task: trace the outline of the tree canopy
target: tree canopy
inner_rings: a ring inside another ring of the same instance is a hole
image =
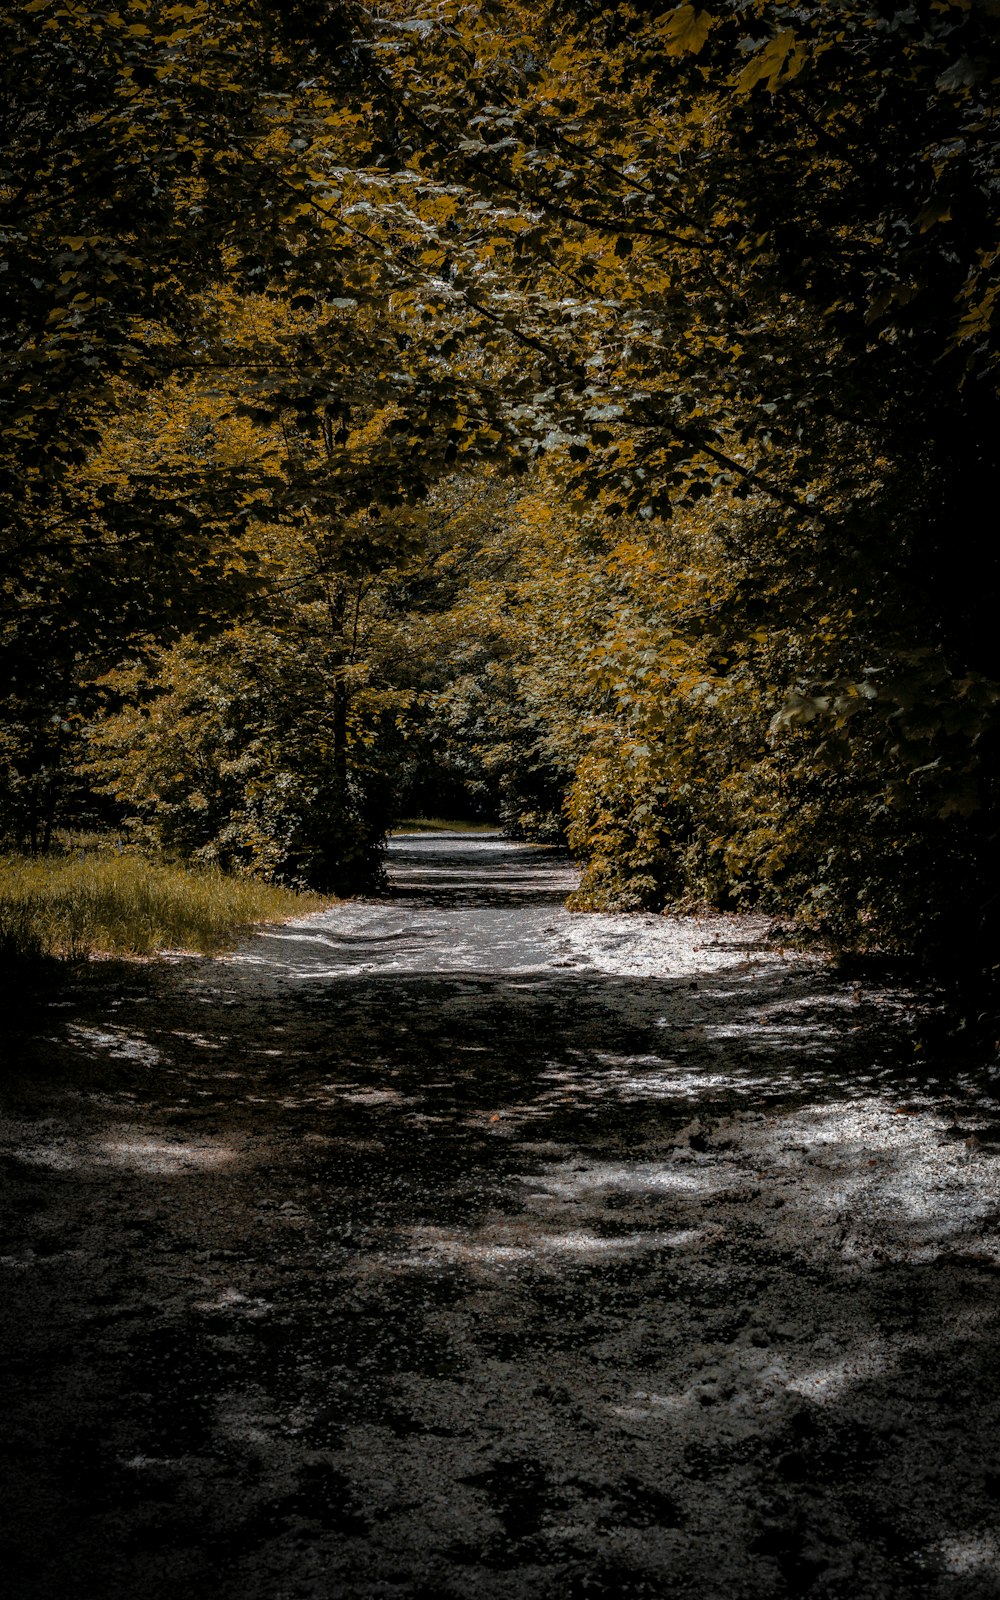
[[[370,879],[391,818],[438,795],[550,837],[564,830],[586,866],[581,905],[761,904],[846,943],[993,965],[996,951],[998,554],[993,463],[998,426],[997,6],[990,0],[945,0],[906,9],[859,0],[714,0],[653,13],[638,4],[559,0],[263,6],[129,0],[111,12],[68,0],[34,0],[3,17],[1,210],[7,292],[0,315],[2,792],[6,833],[41,846],[58,823],[87,818],[152,833],[165,849],[327,886]]]

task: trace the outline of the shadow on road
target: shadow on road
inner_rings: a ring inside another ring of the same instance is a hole
[[[578,970],[440,970],[448,951],[383,905],[373,933],[357,921],[291,930],[276,971],[216,962],[131,972],[59,1000],[13,1074],[6,1153],[6,1566],[17,1600],[172,1596],[549,1600],[637,1596],[987,1599],[1000,1585],[996,1113],[989,1092],[971,1075],[942,1084],[912,1060],[891,995],[856,995],[812,965],[767,956],[676,980]],[[290,953],[300,934],[316,971],[339,949],[359,968],[307,982]],[[411,966],[389,974],[360,970],[403,946]]]

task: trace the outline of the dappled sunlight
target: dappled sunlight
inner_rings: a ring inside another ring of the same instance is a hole
[[[127,1136],[96,1141],[93,1159],[98,1163],[103,1159],[112,1164],[142,1174],[169,1176],[226,1166],[236,1159],[237,1153],[233,1147],[222,1143],[184,1140],[166,1141],[161,1139]]]
[[[861,1379],[879,1375],[884,1371],[888,1363],[887,1357],[876,1349],[869,1340],[865,1345],[862,1360],[857,1352],[838,1360],[795,1372],[787,1379],[787,1389],[818,1405],[826,1405],[839,1399],[850,1387]]]
[[[1000,1259],[1000,1154],[973,1148],[949,1135],[949,1120],[926,1109],[914,1115],[880,1097],[867,1099],[805,1107],[742,1129],[732,1125],[728,1136],[740,1135],[741,1151],[781,1184],[787,1205],[819,1222],[833,1216],[839,1225],[844,1258],[916,1260],[931,1259],[964,1240],[982,1260]],[[724,1142],[728,1130],[720,1125],[715,1136]]]
[[[762,979],[782,975],[788,964],[766,941],[767,918],[715,914],[698,919],[649,914],[590,914],[571,918],[567,931],[572,948],[596,970],[611,976],[652,977],[666,974],[689,979],[718,974],[749,978],[758,985]],[[802,970],[816,965],[816,957],[798,955],[795,964]]]
[[[418,1097],[404,1094],[391,1088],[363,1087],[353,1088],[341,1087],[334,1092],[340,1098],[351,1103],[364,1106],[404,1106],[418,1103]]]
[[[559,1272],[559,1258],[592,1262],[650,1251],[690,1249],[705,1241],[706,1233],[704,1229],[683,1229],[672,1232],[642,1231],[625,1234],[598,1233],[583,1227],[568,1230],[557,1222],[550,1228],[544,1218],[532,1220],[497,1221],[467,1232],[452,1232],[422,1227],[413,1230],[408,1251],[393,1260],[396,1264],[423,1267],[439,1262],[458,1263],[476,1267],[530,1266]]]
[[[501,907],[560,906],[578,882],[579,873],[560,852],[544,846],[519,846],[515,856],[509,842],[496,835],[479,836],[438,834],[433,836],[395,836],[389,840],[388,857],[393,893],[398,899],[423,905],[453,907],[474,904],[479,907]]]
[[[660,1160],[588,1159],[581,1151],[518,1176],[521,1215],[513,1219],[490,1217],[472,1229],[440,1231],[417,1229],[408,1259],[419,1264],[433,1258],[489,1264],[534,1263],[560,1253],[623,1254],[700,1246],[739,1250],[748,1217],[754,1215],[758,1246],[826,1260],[837,1270],[888,1262],[933,1260],[957,1245],[975,1249],[978,1260],[1000,1259],[1000,1237],[991,1225],[1000,1215],[1000,1157],[970,1152],[946,1137],[944,1118],[914,1120],[874,1098],[861,1102],[836,1102],[765,1115],[693,1123],[675,1133],[673,1149]],[[642,1216],[642,1229],[628,1226],[632,1215]]]
[[[241,1152],[234,1144],[223,1140],[176,1136],[165,1137],[159,1132],[126,1126],[116,1131],[81,1137],[62,1137],[56,1142],[45,1138],[44,1131],[22,1126],[19,1130],[9,1125],[2,1149],[16,1161],[30,1167],[40,1167],[62,1172],[95,1170],[112,1167],[146,1176],[167,1177],[198,1173],[227,1167],[238,1160]]]
[[[582,1104],[588,1100],[612,1097],[626,1103],[653,1100],[686,1102],[722,1091],[751,1097],[762,1091],[773,1091],[777,1086],[794,1087],[799,1081],[787,1075],[783,1086],[779,1072],[755,1073],[743,1064],[738,1071],[729,1072],[683,1066],[673,1060],[655,1057],[631,1057],[600,1051],[589,1062],[578,1067],[567,1065],[546,1071],[541,1077],[553,1087],[539,1098],[543,1100],[577,1098]]]
[[[665,1393],[636,1389],[624,1402],[608,1407],[613,1415],[652,1427],[681,1413],[710,1426],[735,1426],[739,1420],[765,1426],[770,1415],[779,1416],[797,1396],[820,1408],[843,1402],[858,1385],[878,1381],[889,1374],[911,1342],[875,1340],[856,1346],[837,1359],[810,1365],[806,1356],[740,1342],[726,1351],[714,1351],[686,1388]]]
[[[192,1310],[212,1316],[231,1316],[242,1318],[258,1319],[269,1314],[274,1308],[272,1302],[260,1297],[251,1297],[232,1287],[225,1287],[210,1298],[197,1300],[192,1303]]]
[[[13,1144],[10,1149],[11,1156],[17,1161],[29,1166],[48,1168],[54,1171],[69,1171],[80,1164],[78,1148],[67,1141],[60,1141],[60,1144],[34,1143]]]
[[[68,1037],[82,1049],[90,1051],[97,1050],[117,1059],[134,1062],[145,1067],[155,1067],[161,1062],[160,1052],[144,1038],[122,1027],[107,1027],[101,1028],[79,1024],[70,1024],[67,1028]]]
[[[1000,1585],[1000,1538],[994,1529],[981,1528],[940,1541],[936,1549],[945,1572],[958,1576],[994,1574]]]
[[[551,1198],[568,1201],[623,1193],[641,1196],[665,1192],[691,1194],[701,1194],[718,1186],[718,1178],[712,1173],[683,1171],[668,1163],[639,1162],[631,1163],[596,1162],[592,1165],[554,1166],[543,1173],[522,1176],[520,1181],[528,1188],[533,1199]]]
[[[260,944],[255,946],[257,959],[265,962],[268,958],[268,947],[276,942],[284,945],[300,943],[314,951],[318,948],[327,948],[332,950],[361,951],[367,955],[374,954],[382,955],[387,947],[392,954],[392,946],[403,940],[409,947],[434,938],[432,930],[408,929],[388,931],[375,935],[339,934],[319,928],[298,928],[294,926],[262,931],[259,936]],[[249,953],[244,952],[237,959],[250,960]]]
[[[215,1050],[222,1049],[228,1041],[228,1036],[224,1035],[210,1039],[197,1033],[179,1029],[171,1029],[171,1036],[200,1049],[208,1049]]]
[[[880,1539],[900,1538],[955,1589],[995,1578],[995,1553],[976,1533],[985,1463],[995,1449],[1000,1117],[988,1074],[954,1072],[946,1088],[892,1034],[906,998],[851,988],[816,961],[754,943],[762,930],[742,919],[578,918],[543,902],[517,910],[470,881],[465,902],[346,902],[302,923],[253,935],[234,959],[151,972],[93,1016],[54,1012],[45,1048],[67,1065],[55,1097],[8,1128],[8,1167],[47,1207],[1,1258],[41,1329],[64,1325],[69,1357],[54,1379],[58,1419],[74,1415],[81,1349],[113,1444],[68,1442],[123,1503],[142,1507],[138,1536],[176,1555],[205,1499],[213,1537],[245,1539],[255,1517],[271,1541],[301,1537],[394,1585],[391,1539],[421,1562],[433,1547],[493,1600],[520,1600],[523,1574],[589,1571],[590,1554],[612,1547],[701,1593],[705,1539],[722,1555],[727,1595],[751,1571],[753,1600],[783,1593],[769,1552],[819,1548],[849,1595]],[[39,1330],[29,1361],[44,1365],[49,1347]]]

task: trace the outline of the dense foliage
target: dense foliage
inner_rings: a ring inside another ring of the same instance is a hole
[[[370,878],[392,816],[447,805],[553,838],[564,828],[587,867],[579,905],[760,904],[851,946],[887,948],[988,972],[997,961],[998,547],[991,533],[997,404],[997,7],[988,0],[945,0],[904,10],[863,0],[712,0],[655,14],[631,3],[391,3],[365,14],[348,5],[228,6],[132,0],[114,12],[37,0],[5,21],[3,218],[15,295],[0,334],[4,417],[3,807],[7,832],[39,846],[60,816],[129,820],[172,852],[327,886]]]

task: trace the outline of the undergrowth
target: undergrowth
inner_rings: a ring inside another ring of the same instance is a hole
[[[241,928],[254,923],[277,921],[317,910],[331,902],[325,897],[247,878],[230,877],[213,870],[194,871],[130,855],[85,854],[75,859],[57,856],[0,858],[0,960],[13,961],[50,957],[81,958],[104,955],[151,955],[168,948],[213,953],[231,945]]]
[[[498,824],[491,822],[456,820],[435,817],[429,818],[420,817],[403,819],[394,825],[391,831],[397,835],[446,832],[446,833],[494,834],[498,831]]]

